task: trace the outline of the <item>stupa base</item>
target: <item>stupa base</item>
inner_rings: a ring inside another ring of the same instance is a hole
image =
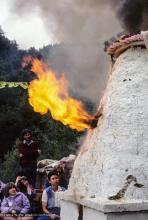
[[[61,220],[147,220],[148,218],[148,200],[128,200],[124,199],[115,201],[111,201],[107,199],[103,198],[78,198],[68,195],[64,195],[61,201]]]

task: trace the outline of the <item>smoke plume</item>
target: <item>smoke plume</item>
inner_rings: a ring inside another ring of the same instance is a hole
[[[15,4],[13,4],[13,9],[19,16],[26,16],[34,10],[40,15],[42,16],[44,23],[49,32],[53,34],[53,37],[57,42],[62,43],[61,47],[57,47],[52,54],[52,59],[58,70],[64,72],[69,81],[70,89],[80,94],[80,96],[88,98],[97,105],[99,99],[102,95],[106,82],[108,69],[107,65],[108,59],[106,55],[103,51],[104,47],[104,41],[114,35],[121,30],[120,26],[110,5],[110,2],[114,2],[116,0],[54,0],[32,0],[28,1],[20,0],[15,0]]]
[[[119,2],[117,6],[117,14],[123,25],[124,29],[125,29],[130,32],[134,32],[140,30],[147,30],[148,28],[148,1],[146,0],[119,0]]]

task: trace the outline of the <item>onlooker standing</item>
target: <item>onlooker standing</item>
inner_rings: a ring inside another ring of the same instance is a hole
[[[22,175],[27,177],[30,184],[34,187],[35,187],[36,177],[37,159],[38,156],[40,155],[41,151],[37,142],[32,139],[31,131],[29,129],[25,129],[22,131],[21,138],[21,142],[19,145],[19,153],[20,161],[21,171],[21,175]]]

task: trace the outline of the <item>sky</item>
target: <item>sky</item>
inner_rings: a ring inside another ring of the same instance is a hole
[[[18,45],[19,45],[19,48],[24,49],[28,49],[28,48],[33,46],[38,49],[46,45],[55,43],[52,36],[49,35],[51,34],[47,30],[44,23],[39,14],[38,11],[34,11],[26,16],[22,16],[22,17],[18,15],[13,11],[11,9],[12,3],[13,5],[13,0],[0,0],[0,6],[1,10],[0,17],[0,24],[6,36],[11,40],[16,40]]]
[[[108,36],[109,36],[111,27],[107,20],[110,20],[110,16],[111,10],[109,12],[107,7],[101,10],[101,8],[108,0],[105,1],[101,0],[60,0],[62,1],[56,0],[32,0],[28,1],[20,0],[0,0],[0,6],[1,10],[0,17],[0,24],[6,36],[11,40],[16,40],[16,41],[21,49],[27,49],[33,46],[37,49],[49,44],[53,44],[62,41],[69,40],[73,42],[76,38],[81,39],[85,39],[85,35],[89,37],[91,41],[93,36],[96,39],[100,37],[100,35],[109,32]],[[116,28],[117,24],[114,25],[114,20],[112,23],[115,28],[112,28],[112,33]],[[106,16],[106,18],[102,26],[103,19],[100,18]],[[82,32],[84,36],[79,36]]]
[[[59,47],[56,47],[52,53],[52,60],[54,60],[54,64],[59,72],[58,74],[64,73],[68,82],[70,92],[71,91],[77,91],[80,97],[85,97],[93,102],[98,104],[98,100],[102,96],[104,87],[105,88],[108,70],[108,60],[109,58],[104,51],[104,41],[109,39],[122,30],[114,12],[114,8],[110,4],[110,0],[27,0],[0,0],[0,6],[1,10],[0,17],[0,24],[6,35],[11,40],[16,40],[16,41],[20,48],[27,49],[33,46],[38,49],[44,47],[42,46],[60,42],[64,43]]]

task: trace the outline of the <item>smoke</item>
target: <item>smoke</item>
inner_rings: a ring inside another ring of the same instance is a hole
[[[69,81],[70,89],[80,94],[80,96],[88,98],[97,105],[100,97],[102,96],[106,83],[108,69],[107,65],[108,61],[107,55],[103,52],[104,46],[104,41],[114,35],[121,30],[120,25],[110,5],[110,2],[114,2],[115,0],[57,0],[32,0],[28,1],[20,0],[15,0],[15,4],[13,4],[13,9],[20,17],[26,16],[34,10],[41,16],[47,29],[53,36],[56,41],[63,44],[52,52],[52,59],[58,70],[64,72]]]
[[[33,10],[41,14],[44,21],[49,31],[53,33],[54,38],[59,42],[67,41],[72,42],[85,42],[93,40],[98,41],[98,39],[103,32],[107,31],[107,34],[111,28],[114,33],[114,25],[117,25],[117,21],[115,21],[114,14],[111,9],[109,2],[114,2],[115,0],[67,0],[54,1],[52,0],[33,0],[29,1],[19,0],[14,0],[15,4],[13,4],[13,9],[14,7],[16,13],[22,16],[23,12],[25,14],[32,13]],[[111,21],[111,26],[110,24]]]
[[[117,9],[117,14],[122,23],[124,29],[125,29],[130,32],[134,32],[140,30],[147,30],[148,28],[148,1],[146,0],[119,0],[119,3]]]

